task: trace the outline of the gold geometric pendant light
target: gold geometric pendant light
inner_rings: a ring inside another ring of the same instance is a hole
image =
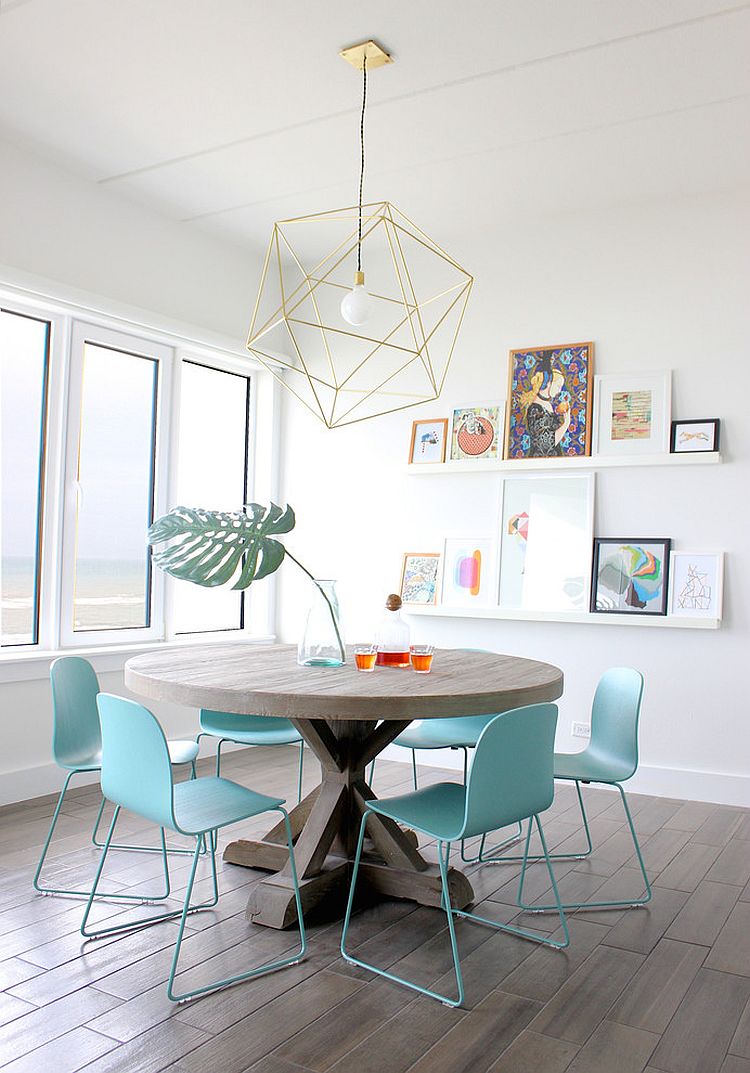
[[[342,56],[363,71],[360,192],[358,205],[276,222],[268,246],[246,346],[248,350],[328,428],[343,426],[439,398],[473,284],[473,277],[389,201],[363,204],[364,126],[368,69],[391,61],[373,41],[342,51]]]

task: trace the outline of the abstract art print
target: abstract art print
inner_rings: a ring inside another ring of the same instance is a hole
[[[593,342],[586,342],[559,346],[511,350],[509,362],[509,382],[505,442],[505,459],[571,457],[589,456],[591,448],[591,388],[593,369]]]
[[[671,614],[677,617],[709,618],[717,620],[721,620],[723,593],[723,554],[719,552],[702,552],[681,551],[673,552],[671,557],[670,608]]]
[[[428,420],[418,420],[413,422],[409,458],[409,464],[436,463],[444,463],[446,454],[448,418]]]
[[[494,542],[490,537],[470,538],[446,537],[443,564],[442,604],[455,607],[488,606],[496,602],[495,589],[495,555]]]
[[[672,421],[671,444],[671,453],[719,452],[720,419],[706,419],[702,420]]]
[[[499,602],[502,608],[546,611],[586,611],[588,605],[593,527],[594,475],[577,475],[513,477],[503,481],[500,539]]]
[[[670,538],[641,540],[633,539],[595,538],[590,611],[601,613],[619,613],[649,615],[666,615],[670,548]]]
[[[437,603],[439,571],[441,557],[439,553],[405,553],[403,559],[400,595],[404,604],[413,604],[428,605]]]
[[[596,426],[594,437],[594,453],[604,455],[660,454],[666,452],[669,429],[671,388],[671,373],[665,371],[655,373],[615,374],[595,377],[594,399]]]
[[[454,408],[452,419],[451,444],[450,458],[452,461],[473,459],[498,459],[499,451],[502,415],[503,411],[500,403],[495,404],[477,405]]]

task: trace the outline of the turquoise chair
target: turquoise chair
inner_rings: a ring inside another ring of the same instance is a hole
[[[305,954],[306,940],[291,828],[282,799],[269,797],[219,777],[203,777],[175,784],[167,741],[160,725],[152,713],[138,703],[109,694],[100,694],[97,701],[101,720],[102,746],[101,776],[103,794],[116,806],[81,926],[81,934],[88,938],[132,931],[162,921],[180,918],[167,988],[170,1001],[180,1002],[298,962]],[[294,888],[300,934],[300,949],[289,956],[181,994],[175,994],[174,983],[188,914],[216,906],[219,897],[215,852],[210,834],[220,828],[270,811],[281,813],[286,829],[291,874]],[[196,843],[182,908],[129,923],[87,931],[87,923],[120,813],[124,808],[159,826],[193,838]],[[202,844],[208,844],[211,861],[213,892],[211,900],[196,906],[190,904]]]
[[[99,771],[101,766],[101,733],[96,701],[99,690],[99,683],[92,665],[82,657],[67,656],[56,659],[51,665],[50,672],[53,706],[53,757],[57,765],[68,772],[54,812],[48,834],[38,864],[33,881],[34,888],[42,894],[89,896],[89,890],[70,890],[41,886],[40,879],[44,863],[70,782],[76,774]],[[193,778],[198,747],[192,740],[173,740],[168,743],[170,762],[176,765],[191,764]],[[160,847],[119,844],[112,848],[167,853],[165,838],[162,830]],[[105,803],[103,796],[91,837],[92,844],[100,848],[104,846],[97,838]],[[112,894],[107,896],[139,901],[155,899]],[[157,895],[156,900],[168,897],[169,890],[168,883],[166,893]],[[192,850],[172,849],[169,852],[192,853]],[[165,867],[165,878],[169,873]]]
[[[558,708],[553,704],[539,704],[496,715],[480,734],[466,784],[443,783],[403,796],[367,802],[361,824],[341,942],[341,952],[344,960],[452,1006],[459,1006],[465,998],[453,917],[462,917],[559,949],[569,946],[569,933],[539,816],[551,805],[554,793],[553,752]],[[356,958],[345,948],[367,823],[372,814],[385,816],[436,840],[442,887],[441,906],[446,913],[458,994],[456,1000]],[[523,891],[533,820],[539,835],[563,931],[562,941],[508,924],[502,924],[451,906],[448,879],[451,844],[526,820],[530,820],[526,838],[517,899],[518,906],[525,909]]]
[[[591,712],[591,735],[588,747],[579,753],[556,753],[554,759],[555,779],[575,782],[587,847],[584,852],[551,854],[553,860],[584,859],[592,854],[593,847],[581,786],[593,783],[614,786],[619,792],[645,886],[643,897],[581,903],[565,903],[565,909],[590,909],[634,907],[646,904],[652,897],[651,887],[625,792],[621,784],[634,776],[638,766],[638,730],[644,683],[642,673],[630,668],[611,668],[603,674],[596,689]],[[556,905],[534,906],[534,911],[553,911]],[[503,856],[494,859],[500,863],[521,859]],[[481,845],[479,858],[486,862],[492,858],[483,855]]]
[[[304,759],[304,740],[289,720],[282,718],[253,715],[242,715],[205,709],[201,709],[199,716],[200,732],[195,740],[199,744],[202,737],[207,736],[219,738],[216,757],[216,776],[220,777],[222,745],[226,742],[255,746],[273,746],[300,743],[298,773],[298,802],[301,801]]]

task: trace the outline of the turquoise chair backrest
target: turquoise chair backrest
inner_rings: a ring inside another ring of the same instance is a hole
[[[167,743],[163,730],[153,714],[137,702],[111,694],[99,693],[98,706],[101,723],[102,745],[101,784],[103,795],[112,802],[152,821],[162,827],[175,828],[173,809],[173,776]]]
[[[544,811],[551,805],[554,793],[554,743],[558,711],[556,704],[546,703],[512,710],[496,716],[483,730],[478,742],[468,778],[463,836],[467,837],[498,829]]]
[[[591,735],[588,750],[600,760],[611,765],[618,773],[616,778],[624,778],[634,774],[638,765],[638,725],[644,685],[643,675],[635,669],[623,667],[609,669],[601,677],[594,696],[591,715]],[[622,769],[628,770],[627,776],[622,773]]]
[[[56,763],[64,767],[74,768],[96,756],[101,748],[101,733],[96,701],[99,685],[96,674],[88,661],[80,657],[68,656],[56,659],[51,665],[50,673],[53,703],[53,755]]]

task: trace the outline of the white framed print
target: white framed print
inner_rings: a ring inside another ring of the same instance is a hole
[[[599,375],[595,377],[594,401],[595,409],[594,454],[605,455],[659,454],[669,452],[671,404],[671,371]]]
[[[722,616],[723,586],[723,552],[714,552],[672,551],[670,573],[670,613],[675,617],[707,618],[720,620]]]
[[[550,476],[537,474],[526,476],[505,478],[502,483],[502,503],[500,527],[499,603],[502,608],[544,611],[588,611],[593,541],[594,503],[594,474],[572,474]]]
[[[492,537],[449,537],[445,539],[443,560],[442,605],[453,607],[486,607],[496,604],[496,544]]]

